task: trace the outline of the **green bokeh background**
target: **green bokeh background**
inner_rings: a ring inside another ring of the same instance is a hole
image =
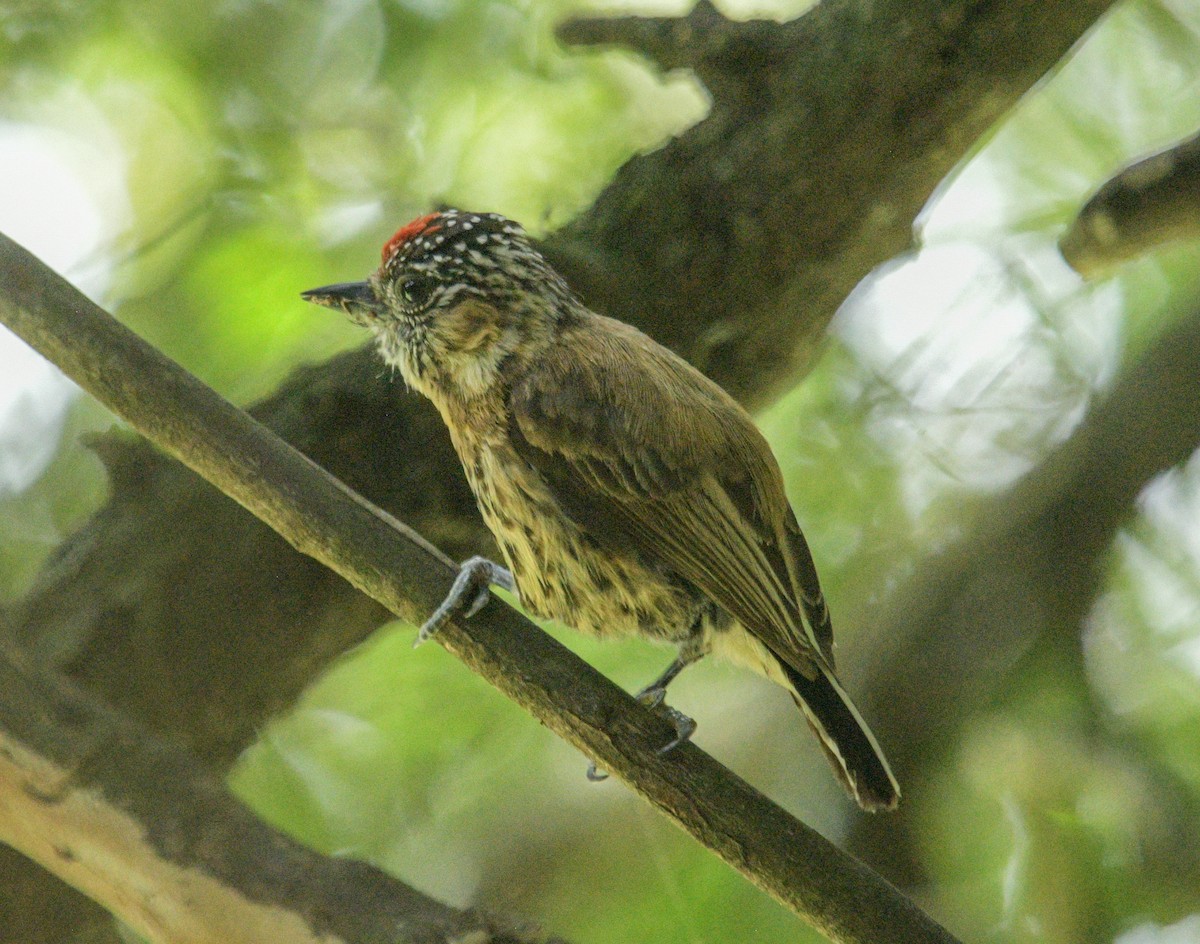
[[[507,213],[542,233],[582,212],[623,162],[703,118],[707,97],[696,81],[616,50],[564,51],[552,37],[552,24],[578,9],[565,0],[353,0],[199,3],[174,0],[0,3],[0,126],[36,128],[76,171],[101,220],[94,247],[66,270],[128,324],[236,402],[249,403],[273,389],[292,367],[362,342],[358,331],[297,299],[301,288],[364,276],[393,228],[438,202]],[[919,224],[921,251],[873,277],[849,303],[815,372],[759,418],[780,459],[835,610],[845,662],[871,643],[872,613],[924,558],[963,533],[986,503],[1068,435],[1091,402],[1183,311],[1200,283],[1200,247],[1170,246],[1088,286],[1067,273],[1052,246],[1088,192],[1124,161],[1200,127],[1200,10],[1183,0],[1126,0],[1049,81],[1029,95],[945,186]],[[344,658],[245,754],[230,783],[268,820],[324,851],[368,859],[443,900],[516,912],[578,942],[817,940],[816,935],[616,784],[588,785],[581,758],[434,645],[411,651],[412,628],[393,624]],[[979,705],[942,761],[907,790],[922,823],[920,854],[931,881],[915,895],[968,942],[1200,942],[1200,890],[1179,887],[1140,857],[1147,830],[1171,830],[1173,812],[1152,809],[1152,779],[1167,770],[1200,798],[1200,477],[1194,462],[1156,481],[1112,551],[1109,578],[1085,632],[1086,678],[1048,660],[1022,662],[998,699]],[[673,702],[700,720],[698,743],[838,842],[854,817],[783,692],[725,666],[701,664],[673,687]],[[0,493],[0,589],[19,596],[55,544],[104,499],[103,471],[77,438],[113,420],[83,397],[47,432],[61,447],[36,482]],[[604,672],[633,688],[661,669],[669,655],[637,643],[602,645],[547,627]],[[974,343],[984,324],[1004,334],[996,352]],[[1095,716],[1123,749],[1096,750]],[[783,17],[800,12],[796,3],[754,9]],[[960,285],[964,259],[980,275]]]

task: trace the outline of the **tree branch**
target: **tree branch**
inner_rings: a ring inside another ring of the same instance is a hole
[[[1059,247],[1066,261],[1082,275],[1091,277],[1170,241],[1200,238],[1200,138],[1199,134],[1125,166],[1091,196],[1060,240]]]
[[[252,742],[266,719],[288,708],[318,672],[388,619],[388,611],[306,556],[298,555],[282,538],[186,467],[169,460],[139,438],[117,431],[90,440],[108,469],[113,494],[109,503],[44,567],[33,589],[9,617],[16,644],[157,730],[182,738],[203,763],[215,769],[227,766]],[[377,353],[363,351],[341,355],[328,365],[298,369],[282,390],[253,411],[264,423],[284,430],[294,446],[386,508],[400,508],[414,527],[460,560],[489,546],[441,419],[430,405],[381,373]],[[139,548],[136,566],[125,550]]]
[[[831,316],[865,275],[912,245],[912,221],[961,158],[1025,92],[1048,73],[1111,4],[1111,0],[1007,0],[1003,4],[933,0],[826,0],[793,22],[730,22],[702,0],[686,18],[583,20],[560,28],[567,41],[629,44],[671,68],[692,67],[714,96],[708,118],[661,150],[626,164],[589,212],[547,240],[545,251],[594,309],[634,323],[687,358],[750,407],[763,404],[812,366]]]
[[[0,282],[13,295],[0,301],[0,318],[22,338],[155,443],[197,471],[274,528],[298,550],[317,559],[398,615],[413,621],[439,604],[457,571],[448,559],[407,527],[370,504],[132,334],[19,246],[0,236]],[[664,757],[656,749],[670,737],[669,726],[514,611],[493,600],[468,626],[451,622],[436,637],[441,644],[561,736],[616,775],[750,879],[836,942],[866,942],[892,939],[947,944],[954,939],[881,878],[794,819],[689,742]]]
[[[0,646],[0,838],[86,894],[152,941],[203,944],[306,944],[336,941],[354,944],[432,944],[469,939],[484,944],[533,944],[547,940],[535,931],[504,927],[481,915],[448,908],[364,863],[317,854],[265,825],[185,753],[157,740],[52,676],[22,664]]]

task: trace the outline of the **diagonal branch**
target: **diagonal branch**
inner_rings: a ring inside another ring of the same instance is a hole
[[[146,436],[212,482],[283,535],[293,546],[323,563],[396,614],[411,620],[435,608],[456,573],[449,560],[413,531],[370,504],[127,330],[18,245],[0,236],[0,283],[10,287],[10,298],[0,299],[0,318],[21,337]],[[436,637],[448,650],[556,732],[621,779],[746,876],[836,942],[890,940],[951,944],[953,938],[884,880],[792,817],[689,742],[663,758],[656,750],[669,736],[668,725],[511,609],[493,601],[467,625],[451,622]]]

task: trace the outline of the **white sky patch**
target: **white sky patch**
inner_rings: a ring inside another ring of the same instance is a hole
[[[1200,915],[1192,914],[1173,924],[1165,926],[1148,923],[1139,925],[1116,938],[1114,944],[1194,944],[1200,940]]]
[[[61,130],[28,124],[0,124],[0,230],[64,275],[94,259],[101,242],[111,229],[79,169],[85,167],[98,177],[120,175],[124,168],[109,161],[95,161],[112,152]],[[56,451],[66,410],[77,389],[60,372],[8,331],[0,326],[0,495],[23,491],[42,473]],[[88,265],[86,292],[96,295],[107,281],[108,272]]]
[[[1200,679],[1200,640],[1195,627],[1200,624],[1200,606],[1196,595],[1197,576],[1200,572],[1200,535],[1196,526],[1200,518],[1200,453],[1196,453],[1184,467],[1172,469],[1160,475],[1144,489],[1138,500],[1141,513],[1154,532],[1154,540],[1149,544],[1127,539],[1122,542],[1126,563],[1137,575],[1139,617],[1163,640],[1180,640],[1164,647],[1163,657]]]
[[[586,7],[579,9],[575,15],[582,17],[590,15],[614,16],[619,15],[631,15],[653,17],[686,17],[695,5],[694,0],[590,0]],[[766,19],[784,22],[794,19],[807,12],[816,5],[817,0],[715,0],[715,6],[722,15],[735,20]]]
[[[1196,679],[1200,679],[1200,600],[1196,591],[1200,583],[1200,455],[1197,451],[1186,464],[1162,473],[1142,491],[1137,503],[1141,521],[1119,534],[1115,543],[1114,579],[1091,613],[1084,638],[1088,670],[1111,713],[1140,730],[1164,731],[1188,725],[1197,713]],[[1194,776],[1194,766],[1168,751],[1164,758],[1173,768],[1182,765],[1186,776]]]
[[[1200,519],[1200,453],[1195,453],[1183,468],[1172,469],[1156,477],[1143,491],[1138,500],[1139,507],[1143,515],[1192,566],[1196,570],[1200,570],[1200,530],[1195,526]]]
[[[986,384],[989,380],[977,373],[981,360],[1006,360],[1029,327],[1033,316],[1027,304],[1010,292],[993,256],[968,242],[927,249],[874,278],[853,295],[838,319],[838,333],[859,355],[881,366],[892,365],[904,354],[911,357],[895,380],[912,385],[917,405],[931,406],[943,402],[950,391],[965,381]],[[918,343],[923,347],[918,353],[912,350]]]
[[[873,435],[902,462],[900,477],[909,513],[916,518],[949,487],[988,491],[1005,487],[1036,464],[1047,447],[1062,440],[1078,422],[1094,389],[1110,374],[1119,347],[1120,293],[1078,295],[1078,280],[1063,274],[1065,265],[1048,244],[1022,237],[998,244],[957,241],[936,244],[886,266],[858,286],[839,313],[832,328],[858,359],[867,379],[864,391],[874,398],[869,419]]]
[[[1167,657],[1192,674],[1200,679],[1200,638],[1194,638],[1178,644],[1167,651]]]
[[[921,242],[927,244],[973,236],[999,226],[1002,222],[1009,198],[1005,185],[995,174],[993,163],[985,154],[963,166],[941,186],[918,216],[914,227]]]

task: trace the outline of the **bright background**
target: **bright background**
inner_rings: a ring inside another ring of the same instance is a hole
[[[400,223],[438,202],[505,212],[541,233],[583,211],[624,161],[700,120],[707,104],[696,82],[618,51],[563,52],[550,33],[572,4],[513,0],[298,0],[0,2],[0,227],[189,369],[241,404],[268,393],[294,365],[362,342],[357,330],[299,301],[301,288],[366,275],[384,238]],[[760,417],[781,461],[837,616],[842,653],[870,646],[871,608],[923,558],[959,535],[986,497],[1006,488],[1067,437],[1121,369],[1145,351],[1200,285],[1200,246],[1177,245],[1125,266],[1109,279],[1085,285],[1059,258],[1054,241],[1090,191],[1122,163],[1200,128],[1200,7],[1187,0],[1127,0],[949,179],[918,222],[920,250],[868,278],[839,313],[828,352],[803,384]],[[800,941],[816,936],[616,784],[587,785],[584,760],[434,646],[411,652],[412,628],[392,625],[343,660],[243,756],[231,783],[265,817],[323,850],[370,859],[440,899],[519,913],[575,941]],[[1087,678],[1056,678],[1034,665],[1012,679],[1003,702],[979,707],[919,804],[926,905],[970,941],[1173,943],[1200,941],[1200,891],[1147,880],[1139,831],[1150,768],[1168,770],[1200,795],[1200,478],[1195,462],[1159,477],[1112,549],[1106,586],[1086,627]],[[19,596],[47,554],[105,498],[103,471],[77,437],[113,419],[0,329],[0,593]],[[834,840],[844,840],[853,817],[784,693],[733,669],[704,663],[679,679],[671,700],[701,722],[697,742]],[[639,643],[598,645],[552,626],[558,636],[625,686],[639,687],[669,658]],[[1086,700],[1146,764],[1090,751],[1075,709]],[[797,15],[803,3],[721,4],[728,14]],[[682,3],[623,7],[677,14]]]

